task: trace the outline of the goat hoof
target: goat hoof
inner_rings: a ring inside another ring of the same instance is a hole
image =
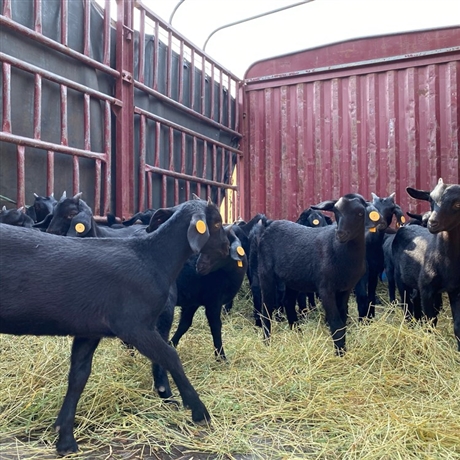
[[[161,401],[171,407],[178,408],[180,407],[180,402],[170,397],[163,399],[163,401]]]
[[[72,441],[68,442],[64,442],[58,441],[56,448],[57,454],[60,456],[65,456],[78,452],[78,445],[74,439]]]
[[[210,423],[211,417],[204,405],[203,404],[202,408],[192,411],[192,418],[193,422],[199,425],[205,425]]]

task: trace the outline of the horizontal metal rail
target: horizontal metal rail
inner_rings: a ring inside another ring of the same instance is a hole
[[[238,187],[227,183],[219,182],[199,177],[173,171],[149,165],[145,165],[146,172],[152,172],[171,177],[178,179],[182,179],[190,182],[194,182],[199,183],[205,185],[215,186],[223,188],[237,191]]]
[[[85,158],[96,159],[104,161],[107,161],[108,154],[94,152],[64,145],[21,136],[0,131],[0,141],[9,142],[15,144],[61,153],[70,154]]]
[[[135,108],[135,113],[146,117],[152,120],[157,121],[164,125],[198,138],[213,144],[226,150],[234,152],[241,156],[243,155],[243,151],[218,141],[214,139],[192,130],[152,113],[138,107]]]
[[[0,61],[6,62],[15,67],[31,73],[40,75],[50,81],[63,85],[80,92],[89,94],[89,95],[109,102],[115,105],[119,106],[123,105],[122,101],[106,94],[58,75],[31,64],[27,63],[4,53],[0,51]]]
[[[66,55],[76,59],[90,66],[108,74],[116,78],[120,76],[119,72],[111,67],[93,59],[49,38],[26,27],[5,16],[0,15],[0,27],[3,26],[10,28],[10,29],[20,33],[25,36],[34,40]]]
[[[134,81],[134,86],[142,91],[147,93],[176,108],[181,110],[188,115],[189,115],[207,123],[210,125],[222,130],[230,133],[236,137],[241,138],[242,134],[236,131],[201,114],[176,101],[153,89],[138,81]]]

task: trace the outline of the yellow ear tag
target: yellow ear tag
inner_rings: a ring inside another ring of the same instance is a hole
[[[376,228],[374,227],[370,228],[369,227],[369,232],[376,232]]]
[[[243,256],[245,255],[245,253],[244,249],[240,246],[238,246],[236,250],[238,254],[238,255]]]
[[[206,232],[206,224],[204,221],[200,220],[199,219],[196,223],[196,229],[198,233],[203,234]]]
[[[77,223],[75,226],[75,231],[78,233],[83,233],[85,230],[85,225],[82,223]]]
[[[406,218],[403,216],[402,215],[400,219],[402,223],[405,223],[406,222]]]
[[[315,219],[311,222],[315,225],[318,225],[319,224],[319,220],[317,219]]]
[[[380,218],[380,216],[378,212],[376,211],[371,211],[369,215],[370,220],[374,222],[377,222]]]
[[[243,267],[243,262],[239,260],[237,262],[238,267]]]

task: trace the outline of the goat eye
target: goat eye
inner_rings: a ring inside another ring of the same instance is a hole
[[[218,223],[214,224],[215,228],[219,229],[222,225],[219,221]]]
[[[358,214],[359,217],[362,217],[363,215],[362,211],[361,213],[360,211]]]
[[[456,202],[453,207],[455,208],[453,209],[460,209],[460,202]]]

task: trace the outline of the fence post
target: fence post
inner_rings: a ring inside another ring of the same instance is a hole
[[[117,23],[116,46],[116,68],[120,73],[115,90],[116,98],[122,101],[122,106],[115,107],[116,124],[115,169],[115,211],[117,216],[127,218],[133,214],[134,196],[134,80],[133,76],[134,66],[134,42],[133,19],[133,0],[117,0]]]

